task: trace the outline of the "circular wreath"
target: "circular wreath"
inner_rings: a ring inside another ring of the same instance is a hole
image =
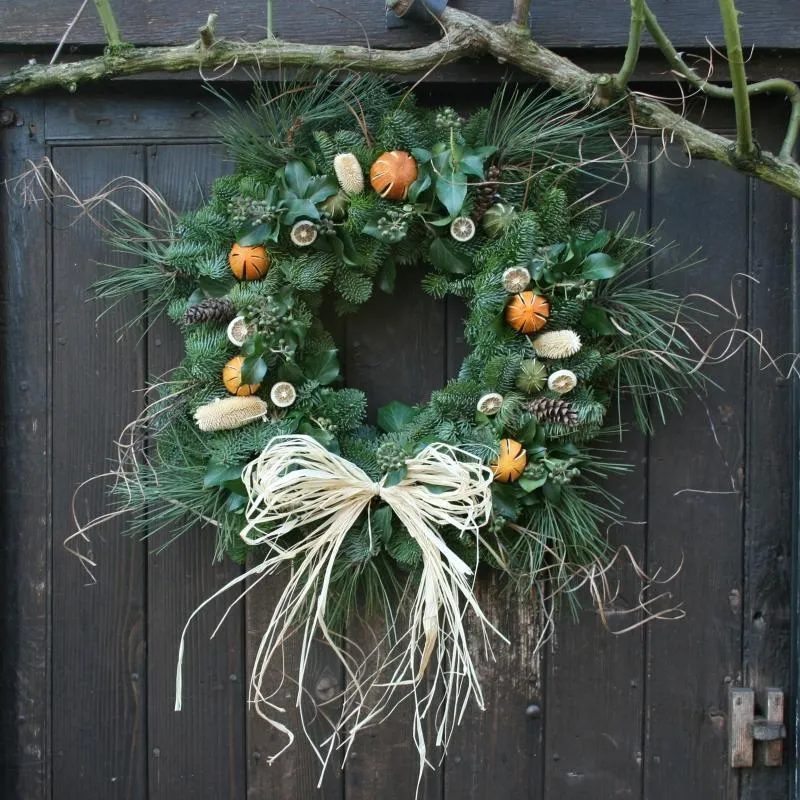
[[[617,504],[603,487],[603,477],[623,466],[609,460],[596,442],[609,428],[608,409],[629,394],[639,426],[649,431],[651,414],[679,404],[680,391],[704,380],[689,367],[676,319],[686,310],[682,299],[649,287],[642,269],[650,242],[627,227],[608,231],[589,192],[599,184],[614,118],[608,113],[585,114],[567,98],[502,88],[488,106],[463,117],[452,108],[424,109],[385,82],[364,76],[337,80],[332,76],[294,85],[260,86],[244,108],[228,97],[220,129],[237,169],[216,182],[207,205],[179,217],[165,213],[166,231],[153,231],[126,217],[119,219],[116,242],[142,257],[138,268],[116,270],[97,287],[106,299],[147,289],[150,315],[163,306],[184,335],[185,359],[154,387],[156,395],[132,430],[147,430],[150,446],[146,456],[134,445],[123,451],[117,490],[149,534],[162,527],[173,537],[199,520],[216,526],[219,552],[242,562],[252,543],[261,544],[264,564],[283,558],[307,577],[292,599],[304,599],[307,618],[324,590],[327,600],[319,626],[328,634],[362,596],[385,604],[385,617],[394,619],[397,598],[423,596],[402,589],[420,585],[429,590],[424,536],[410,535],[408,521],[388,499],[391,487],[421,485],[439,553],[451,554],[472,572],[483,563],[525,590],[548,581],[547,596],[570,590],[573,578],[611,559],[605,528],[619,518]],[[427,265],[422,288],[438,299],[454,294],[466,303],[465,337],[470,349],[456,377],[417,407],[394,401],[378,411],[376,426],[366,424],[367,397],[357,387],[343,387],[336,345],[321,319],[330,294],[340,315],[366,304],[375,291],[391,292],[397,274],[413,264]],[[322,570],[311,555],[308,530],[324,538],[317,508],[345,501],[332,489],[303,498],[304,480],[332,469],[371,480],[374,491],[343,526]],[[435,477],[463,466],[479,488],[453,499],[456,483]],[[442,613],[440,600],[424,608],[412,639],[430,641],[430,617]],[[263,499],[279,486],[286,497]]]

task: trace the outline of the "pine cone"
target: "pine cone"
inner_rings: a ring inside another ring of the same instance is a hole
[[[227,298],[209,298],[188,308],[184,318],[186,324],[194,324],[208,322],[213,322],[228,323],[236,316],[236,312],[233,302]]]
[[[523,407],[536,417],[540,422],[561,424],[568,426],[574,426],[578,424],[578,417],[570,402],[562,399],[553,399],[545,397],[540,397],[531,401],[523,403]]]
[[[473,220],[477,223],[482,219],[486,212],[493,203],[499,186],[500,168],[495,165],[491,165],[486,172],[486,181],[480,185],[476,191],[476,195],[471,216]]]

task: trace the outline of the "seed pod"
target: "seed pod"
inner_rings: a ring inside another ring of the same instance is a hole
[[[571,330],[566,329],[544,333],[533,340],[533,347],[539,357],[555,360],[570,357],[580,351],[582,345],[579,335]]]
[[[364,188],[364,177],[362,169],[356,156],[351,153],[341,153],[335,156],[333,163],[335,174],[339,184],[346,194],[351,195],[358,194],[362,192]]]
[[[199,429],[207,432],[239,428],[251,422],[264,418],[268,410],[267,403],[257,397],[243,397],[235,396],[213,401],[198,408],[194,416]]]

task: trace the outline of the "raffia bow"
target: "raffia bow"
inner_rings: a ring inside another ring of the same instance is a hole
[[[470,568],[446,543],[437,530],[444,527],[471,534],[476,551],[480,545],[478,529],[489,520],[492,472],[471,454],[442,443],[431,444],[406,462],[407,476],[393,487],[374,481],[356,465],[331,452],[307,435],[278,436],[241,473],[249,498],[242,538],[250,545],[267,545],[270,551],[265,560],[218,591],[213,597],[252,577],[245,594],[262,579],[291,564],[293,569],[263,634],[254,663],[249,696],[258,714],[288,736],[287,748],[293,740],[293,733],[273,716],[281,710],[262,689],[270,665],[294,631],[303,630],[295,704],[301,706],[306,667],[315,635],[321,635],[340,659],[347,676],[340,717],[322,751],[311,741],[324,767],[334,746],[343,744],[347,749],[359,730],[386,717],[397,704],[396,691],[404,689],[415,701],[414,740],[420,755],[420,775],[425,761],[425,743],[422,722],[440,686],[445,695],[436,712],[437,744],[446,746],[454,724],[461,718],[469,695],[483,708],[482,692],[468,645],[464,619],[467,609],[473,613],[487,646],[487,629],[493,630],[473,594]],[[333,568],[347,533],[377,496],[390,507],[422,551],[422,571],[407,621],[399,631],[397,619],[387,620],[389,629],[384,640],[391,643],[374,672],[347,651],[326,626],[326,613]],[[181,640],[176,687],[176,708],[180,708],[182,655],[186,627]],[[433,677],[422,687],[420,683],[435,654]],[[208,603],[211,597],[195,610],[186,625]]]

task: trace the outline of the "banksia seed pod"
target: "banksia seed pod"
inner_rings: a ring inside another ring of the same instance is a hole
[[[527,394],[534,394],[542,390],[547,382],[547,368],[536,359],[526,359],[520,366],[520,372],[517,379],[517,388]]]
[[[275,384],[270,391],[270,398],[273,404],[279,408],[286,408],[291,406],[295,402],[297,395],[295,388],[290,382],[282,381]]]
[[[233,429],[241,427],[251,422],[264,418],[268,410],[267,403],[257,397],[241,397],[237,396],[213,401],[198,408],[194,416],[199,429],[206,432]]]
[[[486,180],[477,189],[472,214],[472,218],[476,223],[481,221],[488,210],[492,205],[499,186],[500,168],[495,165],[491,165],[486,172]]]
[[[228,323],[235,315],[235,308],[233,303],[229,298],[209,298],[189,307],[186,312],[184,319],[186,324],[195,324],[207,322],[213,322]]]
[[[523,265],[506,269],[503,274],[502,279],[502,283],[505,290],[512,294],[517,294],[522,292],[527,288],[530,283],[531,277],[530,272]]]
[[[572,391],[577,384],[577,376],[571,370],[563,369],[553,372],[548,378],[547,383],[548,389],[562,395]]]
[[[341,153],[335,156],[333,163],[334,171],[339,184],[347,195],[352,195],[361,193],[364,189],[364,177],[362,169],[356,156],[351,153]]]
[[[477,411],[487,416],[491,416],[497,413],[501,408],[503,401],[503,395],[493,392],[484,395],[480,398],[477,404]]]
[[[307,220],[300,220],[293,225],[290,232],[290,239],[297,247],[307,247],[314,243],[318,235],[316,227],[313,223]]]
[[[568,426],[574,426],[578,424],[578,417],[570,402],[562,399],[553,399],[545,397],[540,397],[522,404],[525,409],[543,423],[553,423]]]
[[[465,242],[469,241],[474,237],[476,230],[476,226],[472,218],[461,216],[454,219],[450,226],[450,233],[453,239],[459,242]]]
[[[539,357],[550,359],[561,359],[569,357],[580,351],[582,344],[578,334],[571,330],[566,329],[543,333],[533,340],[533,347]]]

